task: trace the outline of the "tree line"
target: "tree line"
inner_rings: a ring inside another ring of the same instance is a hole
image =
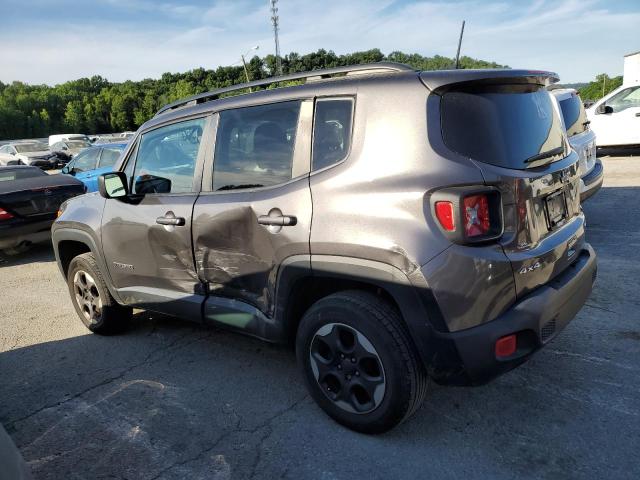
[[[214,70],[199,68],[183,73],[165,73],[158,79],[113,83],[100,76],[75,80],[53,86],[43,85],[31,85],[16,81],[9,84],[0,83],[0,139],[37,138],[65,131],[92,134],[135,130],[143,123],[152,117],[159,108],[167,103],[192,95],[244,82],[246,74],[241,66],[222,66]],[[324,68],[383,61],[401,62],[423,70],[450,68],[454,63],[453,59],[440,56],[426,57],[416,54],[406,54],[398,51],[385,55],[378,49],[340,55],[322,49],[305,55],[291,53],[281,58],[282,70],[284,74]],[[246,64],[251,80],[266,78],[276,74],[276,56],[269,55],[263,58],[255,56]],[[498,68],[502,65],[466,57],[461,57],[461,68]]]
[[[585,86],[579,89],[579,93],[583,101],[591,100],[592,101],[596,101],[622,85],[623,81],[623,77],[619,76],[611,78],[606,74],[603,73],[596,76],[596,79]]]

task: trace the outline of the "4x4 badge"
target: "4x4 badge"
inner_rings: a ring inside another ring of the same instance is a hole
[[[536,269],[541,268],[542,264],[538,261],[533,264],[527,267],[527,266],[522,267],[519,271],[519,274],[525,274],[533,271]]]

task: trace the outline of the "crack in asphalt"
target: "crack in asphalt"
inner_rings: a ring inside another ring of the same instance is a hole
[[[587,307],[604,311],[610,313],[617,314],[615,315],[619,314],[619,313],[609,309],[602,307],[594,305],[587,303],[585,303],[584,306]]]
[[[235,425],[226,432],[216,439],[214,443],[188,458],[183,460],[176,461],[161,470],[148,480],[158,480],[165,474],[174,469],[199,460],[214,450],[225,440],[235,434],[240,434],[245,433],[253,435],[262,429],[267,428],[266,433],[262,435],[256,446],[257,455],[251,466],[251,474],[248,478],[254,478],[262,457],[261,453],[264,442],[274,433],[270,423],[298,407],[310,395],[306,394],[299,399],[295,401],[287,407],[279,411],[252,429],[240,428],[243,418],[235,412],[232,412],[237,418]]]
[[[162,359],[164,355],[159,356],[156,360],[151,361],[152,357],[157,353],[161,351],[171,354],[177,349],[169,353],[168,350],[177,346],[178,349],[188,346],[210,336],[209,332],[193,340],[180,345],[180,341],[190,336],[194,332],[190,332],[179,337],[167,345],[163,345],[149,352],[142,361],[126,368],[116,375],[105,379],[78,392],[62,400],[45,405],[21,417],[6,422],[6,427],[9,431],[14,429],[15,424],[26,420],[46,410],[58,407],[78,398],[91,391],[121,379],[132,371],[147,364],[153,363]]]

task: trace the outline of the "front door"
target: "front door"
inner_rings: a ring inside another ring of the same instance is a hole
[[[605,101],[604,104],[611,107],[614,112],[608,113],[597,114],[593,108],[590,118],[591,126],[596,134],[596,141],[599,146],[628,145],[636,145],[640,144],[640,86],[634,86],[623,89]],[[602,102],[598,102],[594,107],[599,106]]]
[[[124,170],[131,179],[132,198],[127,201],[116,199],[106,199],[102,228],[103,251],[113,283],[125,303],[161,312],[200,319],[200,309],[203,298],[193,259],[191,239],[192,211],[200,186],[203,155],[200,148],[203,132],[207,131],[207,119],[201,118],[158,127],[142,134],[124,166]]]
[[[195,258],[199,277],[207,284],[210,296],[205,305],[205,320],[223,323],[260,336],[269,336],[266,325],[273,314],[276,279],[279,267],[284,260],[295,256],[308,262],[311,219],[311,197],[308,180],[313,102],[299,100],[223,111],[218,115],[214,158],[206,162],[203,177],[203,190],[194,207],[193,233]]]

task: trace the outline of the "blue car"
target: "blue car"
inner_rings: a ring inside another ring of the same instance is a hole
[[[112,171],[113,167],[124,150],[126,149],[127,143],[109,143],[95,145],[86,149],[79,153],[62,169],[62,173],[70,175],[83,182],[87,188],[87,192],[94,192],[98,190],[98,184],[97,179],[100,174]]]

